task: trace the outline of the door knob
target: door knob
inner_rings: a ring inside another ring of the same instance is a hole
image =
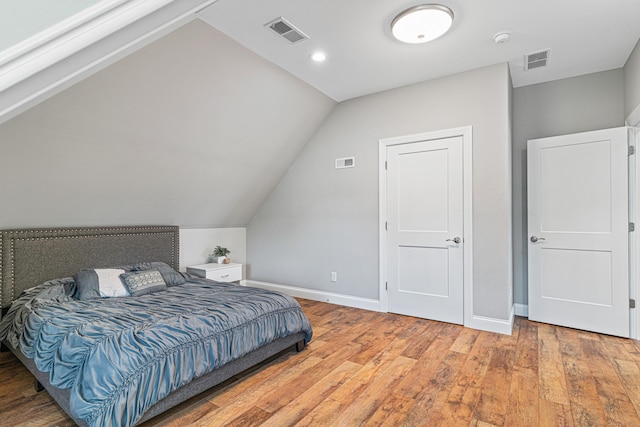
[[[456,237],[452,239],[446,239],[446,241],[452,241],[457,244],[461,243],[461,239],[460,237]]]
[[[547,240],[544,238],[540,237],[540,238],[536,236],[531,236],[530,241],[533,243],[535,243],[540,240]]]

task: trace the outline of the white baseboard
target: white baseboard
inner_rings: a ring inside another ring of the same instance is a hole
[[[380,301],[371,299],[310,289],[253,280],[241,280],[240,284],[244,286],[251,286],[281,292],[296,297],[325,302],[356,308],[381,312],[381,306]],[[465,327],[508,335],[511,335],[514,321],[514,309],[513,306],[508,320],[478,316],[473,316],[471,322],[465,322]]]
[[[513,306],[509,316],[509,320],[493,318],[475,315],[472,318],[469,322],[465,322],[464,326],[467,327],[480,330],[497,333],[508,335],[512,334],[515,313]]]
[[[524,317],[528,317],[528,305],[526,304],[515,303],[514,305],[515,311],[515,315],[518,316]]]
[[[271,283],[251,280],[242,280],[240,284],[281,292],[294,297],[298,297],[312,300],[326,302],[351,307],[375,311],[380,311],[380,301],[371,299],[310,289]]]

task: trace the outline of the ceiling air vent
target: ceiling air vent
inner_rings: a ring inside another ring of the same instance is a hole
[[[550,53],[550,48],[542,51],[532,53],[525,55],[525,64],[524,69],[525,71],[533,69],[540,68],[548,66],[549,57]]]
[[[268,27],[280,36],[293,43],[308,39],[309,37],[296,28],[290,23],[283,18],[281,17],[264,25]]]

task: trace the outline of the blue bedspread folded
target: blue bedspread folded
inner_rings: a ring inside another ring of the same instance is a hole
[[[281,337],[304,331],[309,342],[313,331],[295,298],[261,289],[218,283],[203,279],[190,279],[186,284],[169,288],[165,291],[137,297],[109,298],[79,301],[71,297],[75,288],[72,277],[49,282],[26,291],[12,307],[0,324],[0,340],[7,340],[34,361],[39,370],[50,373],[50,382],[57,388],[71,388],[70,406],[72,413],[92,426],[128,426],[134,424],[148,408],[171,392],[190,381]]]

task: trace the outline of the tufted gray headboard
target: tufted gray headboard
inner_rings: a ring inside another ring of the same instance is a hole
[[[175,226],[131,226],[129,227],[95,227],[73,228],[28,229],[0,230],[0,302],[3,309],[9,307],[13,300],[18,297],[23,290],[52,279],[67,277],[84,268],[128,265],[141,262],[164,261],[178,271],[179,265],[179,228]]]

